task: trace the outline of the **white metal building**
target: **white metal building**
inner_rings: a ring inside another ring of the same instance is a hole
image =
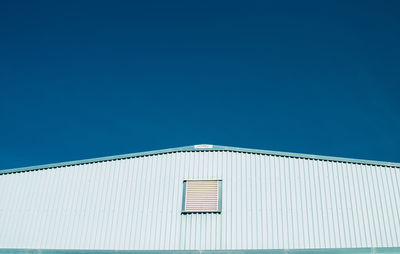
[[[0,171],[0,253],[112,253],[141,252],[216,253],[337,253],[400,253],[400,163],[392,163],[238,148],[208,145],[197,145],[178,148],[76,161]]]

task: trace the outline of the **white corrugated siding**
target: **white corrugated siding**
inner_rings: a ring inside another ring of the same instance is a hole
[[[400,246],[400,168],[375,166],[234,152],[211,151],[207,152],[180,152],[112,161],[4,175],[0,175],[0,248],[103,249],[259,249],[393,247]],[[195,214],[181,215],[183,179],[222,179],[222,214]]]

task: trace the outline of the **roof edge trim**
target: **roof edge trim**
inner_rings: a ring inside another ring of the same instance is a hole
[[[175,253],[186,254],[223,254],[234,253],[241,254],[245,253],[254,254],[308,254],[357,254],[392,254],[399,253],[400,249],[399,247],[380,247],[376,248],[347,248],[345,249],[341,248],[333,249],[335,248],[319,249],[247,249],[225,250],[101,250],[89,249],[85,250],[73,249],[0,249],[0,254],[18,253],[25,254],[35,254],[60,253],[64,254],[68,253],[75,254],[88,254],[92,253],[115,254],[121,253],[130,254],[128,253],[137,254],[141,253],[146,254],[156,254],[160,253],[171,254]]]
[[[228,151],[237,152],[278,156],[287,157],[308,159],[330,161],[360,164],[379,166],[394,167],[400,168],[400,163],[378,161],[357,159],[338,157],[327,156],[307,154],[284,152],[266,150],[242,148],[225,146],[220,146],[214,145],[210,148],[196,148],[193,144],[192,146],[188,146],[173,148],[126,154],[110,156],[79,160],[56,163],[8,169],[0,170],[0,175],[7,174],[46,169],[51,168],[71,166],[83,164],[97,163],[100,162],[116,160],[138,157],[150,156],[169,153],[182,152],[218,151]]]

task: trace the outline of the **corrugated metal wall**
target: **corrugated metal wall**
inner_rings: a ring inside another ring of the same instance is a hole
[[[391,247],[400,246],[400,168],[365,165],[224,151],[194,152],[181,152],[35,171],[14,174],[0,175],[0,248],[73,249],[285,249],[320,248]],[[183,179],[222,179],[222,214],[203,214],[181,215]]]

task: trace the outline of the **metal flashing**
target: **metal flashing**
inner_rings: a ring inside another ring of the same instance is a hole
[[[184,180],[183,183],[183,191],[182,206],[182,214],[184,213],[183,211],[185,211],[185,207],[186,193],[186,180]]]
[[[181,152],[199,152],[222,151],[240,152],[244,153],[261,154],[305,159],[329,161],[359,164],[381,166],[400,168],[400,163],[357,159],[338,157],[317,155],[296,153],[285,152],[266,150],[242,148],[235,147],[214,145],[210,148],[195,148],[199,145],[191,145],[193,146],[188,146],[173,148],[158,150],[126,154],[110,156],[79,160],[56,163],[33,166],[24,167],[0,170],[0,175],[5,174],[9,174],[30,171],[40,170],[52,168],[63,167],[85,164],[124,159],[147,156],[154,156],[162,154]]]
[[[389,247],[387,248],[356,248],[340,249],[342,248],[334,249],[289,249],[288,250],[282,249],[254,249],[232,250],[93,250],[57,249],[0,249],[0,254],[13,254],[17,253],[24,254],[86,254],[156,254],[160,253],[167,254],[239,254],[396,254],[400,253],[400,247]]]

